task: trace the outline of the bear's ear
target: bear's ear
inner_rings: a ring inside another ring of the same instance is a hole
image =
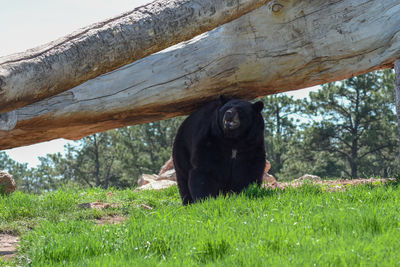
[[[259,101],[253,104],[252,105],[253,109],[257,112],[261,112],[264,106],[263,102]]]
[[[230,99],[224,95],[220,95],[220,98],[219,98],[222,105],[223,105],[229,101]]]

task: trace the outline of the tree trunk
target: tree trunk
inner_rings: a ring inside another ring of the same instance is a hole
[[[100,166],[99,153],[100,155],[99,143],[101,139],[96,133],[94,136],[93,134],[93,154],[95,158],[95,172],[94,174],[96,183],[96,187],[102,186],[101,185]]]
[[[349,160],[351,172],[351,177],[352,179],[356,179],[358,176],[358,142],[356,141],[354,141],[352,146],[351,157],[350,162]]]
[[[396,77],[395,82],[396,100],[396,107],[398,122],[398,129],[399,147],[398,161],[399,167],[399,171],[400,169],[400,60],[396,60],[394,64],[394,66]]]
[[[46,98],[70,89],[88,80],[113,70],[168,47],[191,38],[237,18],[259,7],[270,0],[158,0],[147,5],[105,21],[91,25],[76,32],[43,46],[22,53],[0,58],[0,114]]]
[[[358,166],[356,162],[352,160],[350,163],[351,173],[351,179],[356,179],[357,177],[358,170]]]
[[[379,0],[363,1],[359,0],[335,1],[316,0],[312,1],[275,0],[233,21],[185,42],[144,58],[87,82],[72,89],[34,104],[16,110],[16,124],[14,129],[7,131],[0,131],[0,149],[21,146],[58,138],[78,139],[90,134],[128,125],[159,120],[190,113],[204,103],[222,94],[250,99],[260,96],[297,89],[343,79],[378,69],[392,67],[395,59],[400,58],[400,4],[398,0]]]

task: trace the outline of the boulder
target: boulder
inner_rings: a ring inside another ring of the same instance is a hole
[[[274,176],[271,175],[267,173],[264,173],[263,176],[263,183],[268,183],[270,184],[275,183],[277,182]]]
[[[157,180],[165,180],[176,181],[176,175],[175,168],[174,170],[173,168],[165,172],[160,175],[159,176]]]
[[[138,181],[138,188],[135,190],[148,190],[153,189],[157,190],[164,189],[173,185],[176,185],[176,174],[174,168],[172,159],[169,159],[160,170],[159,175],[153,174],[142,174]]]
[[[269,184],[273,184],[277,182],[274,176],[269,174],[268,171],[270,170],[271,166],[270,162],[267,159],[266,164],[264,171],[263,178],[263,183]]]
[[[154,175],[148,174],[142,174],[140,178],[138,180],[138,185],[139,187],[156,181],[158,179],[158,175],[152,174]]]
[[[172,169],[174,169],[174,165],[172,157],[161,167],[161,168],[158,175],[160,175],[160,176],[166,172]]]
[[[266,164],[265,168],[264,173],[268,173],[269,169],[270,171],[271,166],[270,162],[267,160],[266,159]]]
[[[157,180],[159,181],[149,183],[139,187],[135,189],[135,191],[150,190],[159,190],[168,188],[178,184],[174,181],[166,180]]]
[[[9,194],[15,191],[16,187],[16,185],[14,179],[12,175],[4,171],[0,171],[0,194]]]

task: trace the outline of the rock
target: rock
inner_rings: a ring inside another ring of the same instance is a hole
[[[14,179],[12,175],[4,171],[0,171],[0,194],[9,194],[15,191],[16,187],[16,185]]]
[[[138,180],[138,186],[142,186],[148,184],[157,180],[158,179],[158,175],[144,174],[142,174],[140,178]]]
[[[168,188],[178,184],[174,181],[166,180],[157,180],[159,181],[149,183],[139,187],[135,189],[135,191],[148,190],[159,190]]]
[[[162,189],[167,188],[173,185],[176,185],[176,174],[174,168],[172,159],[169,159],[164,165],[161,169],[159,175],[153,174],[144,174],[139,178],[137,191],[144,190],[148,190],[153,189],[158,190]]]
[[[277,183],[277,182],[274,176],[271,175],[267,172],[270,170],[271,166],[270,162],[267,159],[266,164],[264,171],[263,178],[263,183],[271,184],[276,183]]]
[[[323,180],[320,177],[315,175],[306,174],[302,176],[297,179],[296,179],[292,182],[305,182],[303,181],[318,182]]]
[[[174,169],[174,165],[172,157],[161,167],[161,168],[158,175],[160,175],[160,176],[166,172],[172,169]]]
[[[264,173],[263,178],[263,183],[275,183],[277,182],[274,176],[271,175],[267,173]]]
[[[174,169],[171,169],[161,174],[158,178],[158,180],[165,180],[176,181],[176,173]]]
[[[270,162],[267,160],[266,159],[266,164],[264,172],[264,174],[268,173],[269,169],[270,171],[271,166]]]

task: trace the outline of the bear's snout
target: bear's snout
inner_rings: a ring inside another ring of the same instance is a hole
[[[234,108],[229,108],[225,113],[223,118],[223,122],[224,130],[232,130],[236,129],[240,126],[240,122],[238,113],[236,109]]]

